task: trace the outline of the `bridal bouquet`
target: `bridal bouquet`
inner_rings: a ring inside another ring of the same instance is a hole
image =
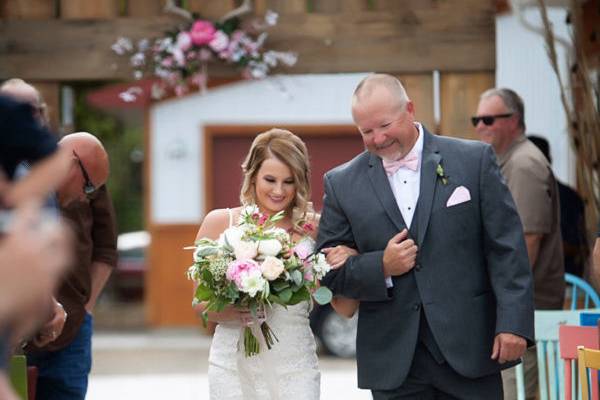
[[[326,304],[332,299],[332,293],[326,287],[318,287],[318,282],[331,268],[322,253],[314,254],[311,239],[307,236],[294,243],[286,230],[276,227],[276,223],[284,217],[283,211],[271,216],[261,213],[256,205],[243,207],[238,225],[230,227],[222,233],[218,240],[203,238],[195,242],[193,258],[194,262],[188,271],[188,278],[194,281],[197,286],[193,301],[195,305],[200,302],[208,302],[202,316],[205,325],[210,311],[220,312],[229,304],[249,311],[251,317],[245,324],[243,335],[245,356],[252,356],[259,353],[260,345],[249,327],[253,323],[260,324],[260,330],[269,349],[278,340],[265,320],[264,315],[271,304],[277,304],[287,307],[313,298],[318,304]],[[309,224],[305,224],[304,230],[310,229]]]

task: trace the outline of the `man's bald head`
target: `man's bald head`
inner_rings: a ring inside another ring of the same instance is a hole
[[[397,101],[397,105],[400,110],[403,110],[407,103],[410,101],[405,89],[400,81],[394,76],[386,74],[370,74],[359,83],[354,92],[352,100],[352,108],[356,107],[363,99],[368,99],[382,91],[382,90],[388,93],[394,101]]]
[[[0,87],[0,93],[22,102],[29,104],[33,107],[34,111],[36,117],[42,125],[47,126],[49,121],[47,110],[47,107],[39,91],[35,87],[21,79],[15,78],[5,81]]]
[[[109,162],[108,155],[102,144],[96,137],[89,133],[85,132],[78,132],[64,136],[59,142],[59,145],[73,154],[74,160],[74,165],[71,176],[59,190],[58,193],[61,204],[68,203],[73,200],[79,198],[83,198],[84,194],[83,186],[86,184],[83,169],[87,174],[92,184],[96,189],[105,184],[109,175]],[[81,166],[78,164],[81,160]]]

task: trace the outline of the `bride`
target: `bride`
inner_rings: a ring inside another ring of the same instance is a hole
[[[315,341],[309,325],[310,303],[305,302],[285,308],[277,305],[266,309],[266,319],[278,339],[272,349],[268,351],[261,334],[257,336],[261,345],[260,354],[248,358],[238,348],[242,322],[249,315],[238,308],[229,306],[221,312],[209,312],[209,320],[217,324],[210,350],[208,371],[210,399],[313,400],[320,398],[320,376]],[[258,135],[254,140],[242,166],[244,177],[240,197],[242,205],[256,204],[262,212],[270,215],[285,210],[285,217],[277,223],[278,227],[287,230],[295,241],[305,240],[313,246],[317,231],[318,215],[312,212],[310,205],[310,172],[306,146],[300,138],[288,131],[280,129],[272,129]],[[216,240],[224,230],[237,223],[242,207],[231,209],[216,209],[207,214],[200,227],[197,238],[207,237]],[[347,257],[357,253],[344,245],[327,250],[327,261],[335,268],[341,267]],[[206,305],[202,303],[196,306],[196,312],[202,312]],[[346,299],[336,299],[335,306],[340,307]],[[304,232],[311,227],[313,231],[307,236]]]

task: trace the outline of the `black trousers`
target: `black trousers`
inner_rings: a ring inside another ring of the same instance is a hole
[[[408,377],[399,388],[392,390],[372,390],[373,400],[394,400],[407,399],[430,400],[438,399],[485,400],[503,400],[502,378],[500,373],[474,379],[467,378],[460,375],[445,362],[437,362],[424,344],[419,341]]]

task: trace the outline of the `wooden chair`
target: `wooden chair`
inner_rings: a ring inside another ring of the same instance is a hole
[[[589,400],[589,389],[587,369],[590,368],[597,374],[598,369],[600,369],[600,350],[588,349],[583,346],[578,346],[578,361],[579,381],[581,382],[582,394],[582,400]],[[592,378],[592,382],[597,382],[597,381]],[[597,384],[592,385],[597,387]]]
[[[588,326],[576,326],[564,325],[559,327],[559,342],[560,356],[563,361],[564,369],[564,395],[566,400],[577,399],[578,387],[581,387],[581,383],[577,386],[576,369],[572,366],[578,360],[578,347],[582,346],[593,349],[600,349],[600,338],[597,326],[592,327]],[[599,400],[598,386],[593,384],[592,391],[592,399]],[[592,382],[597,382],[597,373],[592,373]]]

